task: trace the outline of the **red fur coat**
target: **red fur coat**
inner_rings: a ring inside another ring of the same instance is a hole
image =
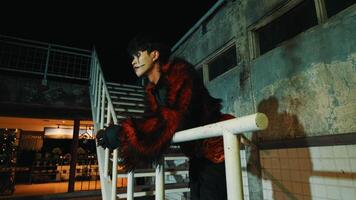
[[[220,111],[221,105],[220,100],[211,97],[200,79],[197,75],[192,65],[181,59],[174,59],[162,67],[161,72],[161,77],[157,85],[150,83],[145,87],[148,108],[143,119],[127,119],[122,122],[122,129],[119,135],[120,142],[119,153],[121,160],[121,165],[127,170],[131,170],[139,166],[157,162],[169,145],[174,133],[178,131],[204,125],[222,120],[234,118],[229,115],[222,115]],[[181,146],[184,152],[191,158],[203,156],[213,162],[218,163],[224,161],[223,148],[223,142],[222,137],[217,137],[203,140],[184,143]],[[164,105],[160,104],[155,95],[158,86],[166,89],[165,96]]]

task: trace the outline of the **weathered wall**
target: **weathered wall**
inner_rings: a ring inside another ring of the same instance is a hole
[[[33,75],[21,76],[20,74],[2,73],[0,77],[0,101],[1,115],[14,116],[39,117],[60,118],[67,118],[71,119],[77,117],[83,119],[91,119],[89,92],[87,83],[82,81],[81,83],[64,80],[49,79],[47,86],[41,85],[42,77],[32,76]]]
[[[356,128],[356,43],[355,35],[356,31],[356,9],[349,9],[344,13],[333,18],[321,25],[314,27],[292,39],[275,49],[259,57],[251,62],[251,71],[253,91],[258,110],[265,112],[271,116],[271,124],[265,135],[261,134],[262,139],[280,139],[310,136],[355,132]]]
[[[186,58],[194,64],[199,63],[229,41],[234,40],[237,46],[238,66],[208,83],[207,86],[212,95],[224,99],[224,112],[233,113],[239,116],[249,114],[259,110],[271,115],[272,123],[267,135],[262,139],[278,139],[341,133],[356,132],[355,116],[356,110],[356,81],[355,71],[356,41],[355,37],[356,29],[356,10],[354,6],[333,17],[323,24],[314,27],[285,42],[278,47],[251,61],[249,60],[247,27],[254,23],[264,15],[285,2],[281,0],[273,1],[233,1],[227,3],[212,17],[206,23],[206,33],[202,34],[202,26],[179,47],[175,54]],[[276,122],[279,118],[284,118],[283,122]]]
[[[239,35],[241,31],[241,27],[237,20],[238,20],[240,11],[238,6],[239,2],[227,2],[220,8],[216,14],[205,22],[206,32],[204,35],[202,32],[203,26],[200,26],[198,30],[193,33],[178,49],[175,53],[176,56],[184,57],[189,61],[194,64],[200,63],[202,61],[210,55],[217,51],[231,40],[236,41],[236,39]],[[210,82],[207,86],[212,96],[220,98],[223,100],[223,112],[235,114],[234,103],[235,100],[240,98],[239,93],[239,79],[238,75],[240,72],[241,67],[243,63],[240,59],[238,65],[228,73],[226,73]],[[236,53],[240,54],[239,48]]]
[[[250,61],[248,37],[248,27],[254,24],[288,1],[285,0],[243,0],[239,1],[229,1],[205,22],[207,33],[202,34],[202,26],[183,43],[179,47],[175,54],[183,57],[195,64],[199,63],[211,55],[231,40],[235,42],[237,50],[238,66],[206,84],[212,95],[223,99],[224,112],[232,113],[238,116],[248,115],[257,111],[266,113],[270,121],[268,129],[258,133],[258,142],[305,137],[350,133],[356,132],[356,8],[356,4],[329,19],[325,23],[315,26],[280,45],[280,46]],[[246,152],[247,159],[249,194],[249,199],[261,199],[260,175],[253,172],[253,164],[259,165],[257,154],[248,148]],[[293,191],[289,191],[284,182],[283,178],[275,176],[270,179],[275,185],[270,190],[287,189],[284,193],[295,197]],[[292,165],[281,164],[283,169],[294,169]],[[344,165],[355,171],[356,167],[350,164]],[[314,195],[309,193],[304,193],[309,197]],[[262,163],[262,168],[267,169],[264,163]],[[279,199],[275,194],[272,198]],[[298,158],[292,161],[298,163]],[[335,174],[340,174],[336,169]],[[306,184],[311,184],[307,180]]]

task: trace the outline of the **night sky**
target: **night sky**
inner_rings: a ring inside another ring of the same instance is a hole
[[[173,46],[218,0],[170,0],[160,1],[150,0],[110,1],[110,3],[104,3],[104,1],[81,1],[77,0],[67,1],[54,1],[11,1],[11,3],[0,3],[0,34],[68,46],[87,49],[91,50],[94,44],[97,50],[107,80],[123,83],[135,83],[137,79],[134,73],[131,69],[130,58],[126,51],[127,43],[136,33],[148,30],[152,30],[160,35],[163,41]],[[113,73],[114,69],[118,73]]]

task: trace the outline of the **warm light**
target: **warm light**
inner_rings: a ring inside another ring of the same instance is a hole
[[[45,127],[44,130],[45,134],[44,135],[45,138],[56,139],[72,139],[73,137],[73,129],[71,128],[59,128],[59,125],[57,128],[49,127]],[[91,130],[89,133],[86,129],[80,129],[79,131],[79,135],[84,134],[84,133],[89,135],[92,139],[92,136],[93,138]]]

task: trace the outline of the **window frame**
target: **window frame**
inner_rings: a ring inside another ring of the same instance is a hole
[[[248,27],[248,37],[250,60],[253,60],[260,56],[260,52],[259,39],[257,31],[262,27],[270,23],[276,19],[280,17],[289,11],[302,2],[307,0],[289,0],[278,6],[266,14],[262,19]],[[334,17],[332,16],[328,18],[325,0],[313,0],[315,6],[318,25],[325,23],[328,19]]]
[[[233,39],[224,44],[224,45],[210,55],[205,58],[200,62],[196,65],[195,69],[197,70],[201,68],[202,68],[203,74],[203,81],[206,86],[209,82],[210,82],[220,77],[237,67],[239,62],[238,57],[238,50],[236,42],[236,41],[233,37]],[[234,46],[235,47],[236,53],[236,62],[237,64],[231,68],[219,75],[214,78],[215,79],[209,80],[209,63],[224,53],[228,50]]]

